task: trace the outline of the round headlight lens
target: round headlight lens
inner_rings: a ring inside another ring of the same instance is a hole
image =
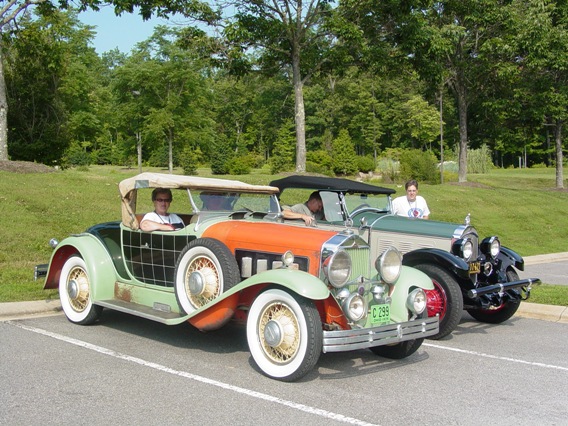
[[[290,267],[294,262],[294,256],[292,252],[288,250],[282,256],[282,262],[285,267]]]
[[[327,265],[327,276],[331,285],[337,288],[343,287],[349,279],[351,275],[352,264],[350,255],[343,250],[339,250],[329,258]]]
[[[391,284],[395,282],[399,277],[401,272],[402,264],[402,255],[400,251],[393,247],[391,247],[384,252],[375,262],[375,266],[382,279],[387,283]]]
[[[490,249],[491,256],[494,258],[498,256],[500,252],[500,241],[496,237],[492,240],[491,244]]]
[[[426,302],[427,300],[425,292],[421,288],[417,288],[410,293],[407,299],[406,305],[409,310],[415,314],[420,315],[426,308]]]
[[[463,258],[467,261],[468,261],[472,258],[473,254],[473,245],[471,241],[469,240],[465,240],[462,245],[461,250]]]
[[[344,313],[350,321],[357,322],[365,317],[367,311],[365,302],[362,296],[357,293],[352,293],[343,303],[343,311]]]

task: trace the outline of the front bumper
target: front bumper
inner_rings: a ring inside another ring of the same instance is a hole
[[[502,293],[508,290],[525,287],[527,287],[527,291],[530,292],[531,284],[540,284],[540,279],[536,278],[530,278],[521,280],[491,285],[469,290],[467,294],[470,299],[474,299],[479,296],[491,293]]]
[[[341,352],[399,343],[405,341],[425,338],[439,333],[439,321],[438,316],[414,320],[402,323],[385,325],[371,328],[331,331],[323,331],[323,352]]]

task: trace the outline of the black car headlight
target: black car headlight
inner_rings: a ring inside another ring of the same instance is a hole
[[[463,258],[464,260],[468,262],[472,259],[474,254],[473,251],[473,244],[471,240],[467,238],[459,239],[453,243],[452,250],[453,254]]]
[[[497,236],[494,236],[485,238],[481,243],[480,248],[481,252],[487,256],[492,256],[490,257],[495,258],[499,255],[501,246],[499,240]]]
[[[350,255],[345,250],[339,250],[327,259],[324,266],[324,270],[331,285],[337,288],[343,287],[349,279],[351,275],[352,263]]]
[[[384,252],[381,256],[376,259],[375,263],[375,267],[377,271],[383,280],[388,284],[392,284],[397,281],[400,275],[402,267],[402,255],[400,251],[393,247],[391,247]]]

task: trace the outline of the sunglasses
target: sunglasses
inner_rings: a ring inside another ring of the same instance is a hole
[[[173,200],[169,199],[156,198],[155,201],[160,202],[164,202],[169,203]]]

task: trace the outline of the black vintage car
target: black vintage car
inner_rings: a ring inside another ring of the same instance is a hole
[[[521,302],[529,297],[532,284],[537,284],[541,281],[536,278],[520,280],[516,270],[524,270],[524,262],[521,256],[511,249],[502,246],[497,235],[480,239],[476,229],[470,223],[469,214],[463,224],[407,218],[392,214],[392,196],[395,190],[346,179],[295,175],[269,182],[280,189],[281,204],[292,204],[314,190],[319,191],[324,205],[325,221],[320,221],[319,226],[348,227],[368,241],[374,257],[393,245],[404,254],[403,264],[422,270],[432,279],[435,289],[428,292],[428,316],[440,315],[439,333],[429,338],[438,339],[449,334],[457,327],[464,309],[477,320],[488,323],[502,323],[515,314]],[[290,195],[295,196],[289,202]]]

